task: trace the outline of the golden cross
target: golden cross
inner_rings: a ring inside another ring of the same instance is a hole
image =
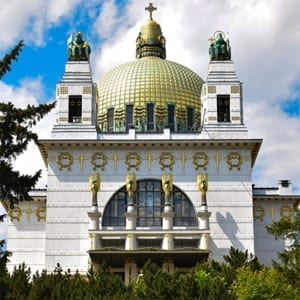
[[[119,158],[116,151],[115,153],[114,151],[113,161],[114,159],[114,168],[115,172],[117,169],[117,165]]]
[[[215,40],[213,39],[215,38],[211,37],[207,40],[211,43],[213,43],[211,42]]]
[[[274,221],[274,215],[277,214],[275,213],[279,211],[275,210],[273,205],[272,205],[270,210],[267,210],[267,213],[268,211],[271,215],[272,221]]]
[[[215,157],[214,158],[216,165],[216,170],[219,170],[219,163],[221,159],[221,157],[218,151],[217,150]]]
[[[185,161],[188,159],[186,155],[185,156],[185,152],[182,152],[181,156],[182,164],[182,170],[185,170]]]
[[[257,219],[263,220],[264,216],[265,216],[265,212],[263,207],[261,206],[254,206],[253,208],[254,216],[254,220],[259,220]]]
[[[85,158],[83,152],[81,152],[80,155],[79,159],[80,163],[80,169],[82,172],[83,168],[83,162]]]
[[[144,10],[148,10],[150,14],[150,19],[153,20],[152,18],[152,14],[154,10],[157,10],[157,8],[153,6],[153,3],[149,3],[149,6],[144,8],[146,9]]]
[[[31,208],[30,207],[26,209],[27,219],[28,222],[30,222],[30,216],[32,212],[33,212]]]
[[[154,158],[151,154],[151,152],[149,152],[147,157],[148,163],[148,170],[151,170],[151,161],[155,159]]]

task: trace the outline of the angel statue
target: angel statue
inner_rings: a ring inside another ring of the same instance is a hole
[[[97,206],[97,194],[100,188],[100,176],[97,172],[97,174],[90,174],[89,177],[89,184],[90,190],[92,193],[92,206]]]
[[[136,179],[136,174],[134,173],[127,173],[126,176],[126,189],[128,194],[129,202],[128,204],[133,204],[133,194],[136,190],[137,186]]]
[[[208,187],[208,174],[206,173],[205,175],[201,174],[198,174],[197,178],[197,182],[198,190],[201,191],[202,195],[201,200],[201,205],[205,205],[207,204],[206,199],[206,194]]]
[[[172,174],[168,174],[164,173],[162,176],[162,188],[165,194],[165,205],[171,205],[171,192],[173,188],[173,176]]]

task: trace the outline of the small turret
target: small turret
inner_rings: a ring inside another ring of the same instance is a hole
[[[142,27],[136,40],[136,58],[142,58],[148,56],[154,56],[159,57],[165,59],[166,57],[166,52],[165,45],[166,41],[162,33],[160,25],[155,21],[154,21],[152,17],[152,12],[157,9],[150,3],[148,7],[144,8],[150,12],[150,18]]]

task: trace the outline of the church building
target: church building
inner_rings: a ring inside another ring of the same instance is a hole
[[[91,49],[83,34],[79,32],[73,34],[68,41],[68,58],[65,64],[65,72],[56,87],[56,120],[51,132],[51,138],[39,141],[40,152],[47,167],[47,190],[36,190],[32,192],[33,202],[21,202],[8,212],[8,248],[13,254],[8,265],[9,269],[23,262],[33,271],[45,269],[53,272],[58,262],[63,269],[85,273],[91,265],[95,268],[104,261],[109,265],[112,271],[121,274],[127,283],[135,279],[143,266],[149,259],[169,272],[176,270],[184,272],[202,261],[209,259],[222,259],[232,246],[243,251],[247,250],[257,256],[262,263],[269,264],[285,246],[266,233],[265,226],[282,217],[292,216],[294,205],[300,200],[300,196],[292,195],[291,181],[281,180],[276,188],[255,188],[252,182],[252,171],[263,139],[250,139],[243,115],[243,95],[242,84],[235,70],[229,41],[222,31],[215,32],[211,38],[207,57],[208,72],[203,79],[193,71],[179,63],[167,60],[166,50],[167,44],[159,23],[153,19],[153,12],[156,8],[151,4],[146,8],[150,16],[136,35],[136,60],[118,66],[94,81],[89,60]]]

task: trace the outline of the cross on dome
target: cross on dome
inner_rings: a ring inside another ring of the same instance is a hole
[[[144,10],[148,10],[150,14],[150,19],[153,20],[152,18],[152,14],[154,10],[157,10],[157,7],[155,7],[154,8],[153,3],[149,3],[149,6],[144,8],[146,9]]]

